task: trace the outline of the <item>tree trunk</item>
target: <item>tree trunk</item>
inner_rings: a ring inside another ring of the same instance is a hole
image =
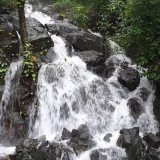
[[[19,19],[20,31],[21,39],[23,47],[24,53],[26,50],[27,52],[29,48],[28,39],[28,35],[26,25],[25,11],[24,8],[25,4],[25,0],[17,0],[17,4]]]

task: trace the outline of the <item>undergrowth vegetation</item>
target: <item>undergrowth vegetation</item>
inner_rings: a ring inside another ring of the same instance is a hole
[[[10,10],[15,10],[16,8],[16,2],[15,4],[16,0],[0,0],[0,7],[6,7]]]

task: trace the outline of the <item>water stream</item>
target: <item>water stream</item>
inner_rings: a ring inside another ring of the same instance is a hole
[[[5,79],[5,84],[3,93],[2,98],[0,104],[0,135],[5,134],[9,136],[9,134],[5,127],[4,126],[6,116],[8,116],[9,115],[8,110],[8,103],[13,92],[16,87],[19,75],[21,74],[22,66],[23,62],[22,60],[18,60],[20,61],[12,62],[10,65],[6,74]],[[15,147],[7,147],[1,144],[0,145],[0,158],[3,157],[7,154],[13,154],[15,150]]]
[[[125,154],[124,150],[116,146],[116,141],[119,135],[119,130],[123,128],[129,128],[139,126],[141,133],[147,132],[151,132],[155,133],[157,130],[157,124],[154,118],[153,111],[152,112],[153,107],[154,91],[152,86],[146,78],[142,77],[138,88],[134,91],[130,92],[119,84],[117,80],[118,74],[120,70],[119,64],[120,64],[124,61],[128,62],[131,67],[137,69],[137,65],[132,65],[131,60],[122,54],[118,54],[124,52],[117,47],[119,46],[110,40],[111,47],[115,55],[111,56],[106,62],[106,63],[112,59],[116,59],[115,66],[116,69],[112,77],[105,81],[101,78],[86,69],[86,65],[80,58],[75,56],[71,57],[68,56],[66,45],[62,38],[53,34],[52,39],[54,42],[54,50],[56,53],[56,59],[51,63],[42,65],[38,75],[37,96],[39,102],[38,106],[38,117],[35,123],[30,125],[32,132],[30,132],[30,136],[36,138],[42,135],[46,135],[47,139],[51,141],[58,137],[61,134],[64,127],[70,130],[77,128],[82,124],[87,124],[97,144],[96,148],[107,148],[111,151],[104,154],[108,154],[108,158],[112,160],[120,160]],[[144,109],[143,113],[136,122],[134,120],[131,115],[127,105],[128,99],[134,97],[138,97]],[[140,97],[141,89],[146,88],[149,94],[148,99],[145,101]],[[103,138],[106,133],[112,133],[111,143],[107,143],[103,141]],[[90,151],[87,151],[81,155],[78,159],[84,160],[88,160]],[[42,16],[40,22],[53,23],[40,13],[36,12],[36,14],[40,14]],[[113,147],[117,153],[116,158],[112,151]],[[30,12],[30,16],[35,18],[34,13]],[[140,67],[139,70],[141,72]]]
[[[54,49],[56,57],[52,63],[43,64],[39,72],[37,86],[37,92],[38,106],[35,106],[38,110],[38,115],[36,120],[33,124],[34,113],[35,107],[30,115],[30,130],[29,137],[36,138],[42,135],[46,135],[47,139],[51,141],[57,139],[61,134],[64,127],[70,130],[78,128],[82,124],[87,124],[97,144],[95,148],[91,149],[107,148],[108,150],[104,154],[108,155],[108,160],[121,160],[125,155],[125,151],[122,149],[116,146],[116,142],[119,135],[119,131],[123,128],[140,127],[141,134],[148,132],[152,132],[154,133],[158,131],[157,123],[153,114],[153,108],[154,92],[153,87],[145,77],[141,78],[139,87],[132,92],[130,92],[118,82],[117,78],[120,70],[119,64],[124,61],[128,62],[130,67],[133,67],[141,72],[142,69],[132,64],[131,60],[122,54],[116,54],[110,57],[106,62],[107,63],[112,59],[116,60],[114,64],[116,69],[113,74],[113,76],[106,80],[101,78],[86,69],[86,64],[80,58],[75,56],[71,57],[68,56],[66,45],[62,38],[52,34],[52,39],[54,42]],[[143,115],[142,113],[136,122],[131,115],[127,105],[128,99],[133,97],[137,97],[143,107]],[[42,23],[55,23],[51,18],[40,12],[32,12],[32,6],[27,5],[27,15],[37,19]],[[82,153],[79,157],[74,158],[81,160],[89,160],[89,155],[91,150]],[[140,95],[143,87],[148,90],[149,95],[145,101],[143,99]],[[112,133],[112,137],[109,143],[104,142],[103,137],[108,133]],[[112,47],[114,53],[114,46],[112,42]],[[113,149],[117,154],[113,154]]]

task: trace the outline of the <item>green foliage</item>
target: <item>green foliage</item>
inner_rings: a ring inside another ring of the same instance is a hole
[[[83,28],[87,28],[89,21],[89,17],[88,15],[90,11],[91,7],[88,3],[87,1],[75,0],[61,0],[57,1],[54,5],[54,10],[55,12],[60,13],[60,17],[63,17],[61,16],[62,14],[64,18],[67,17],[73,19],[76,23],[76,25]]]
[[[107,35],[112,36],[116,34],[117,30],[119,30],[121,28],[120,23],[122,22],[123,18],[123,12],[125,8],[126,1],[122,0],[116,1],[118,0],[109,1],[111,0],[100,0],[98,4],[96,2],[95,5],[96,10],[98,13],[98,20],[97,25],[98,29],[103,35]]]
[[[8,66],[7,62],[4,62],[0,61],[0,79],[4,79],[6,71],[7,71],[7,66]]]
[[[76,14],[75,15],[75,19],[77,26],[84,28],[87,28],[88,27],[89,19],[90,21],[89,17],[90,9],[91,7],[86,6],[82,5],[76,5],[78,6],[74,7],[74,11]]]
[[[24,54],[24,60],[23,71],[23,75],[24,73],[25,77],[29,77],[33,79],[33,81],[35,81],[37,77],[38,73],[38,69],[37,58],[33,56],[31,52],[29,51],[25,51]],[[28,49],[30,46],[30,44],[26,44],[27,46]]]
[[[75,6],[75,2],[74,4],[71,0],[59,0],[61,1],[57,1],[54,5],[54,11],[58,13],[64,13],[69,11],[73,9],[72,8]]]
[[[0,6],[7,6],[8,4],[8,0],[0,0]]]
[[[124,16],[124,20],[122,25],[123,31],[122,29],[122,34],[126,36],[123,37],[126,44],[126,41],[128,46],[136,46],[136,53],[138,58],[137,60],[141,66],[149,68],[148,69],[148,71],[144,74],[151,79],[160,79],[160,9],[159,11],[160,5],[160,1],[158,0],[147,0],[149,1],[143,0],[129,0],[126,7]]]
[[[15,10],[16,6],[15,8],[16,4],[15,1],[17,0],[0,0],[0,6],[9,8],[11,10]]]

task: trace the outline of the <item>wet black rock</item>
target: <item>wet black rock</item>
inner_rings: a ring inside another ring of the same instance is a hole
[[[120,66],[123,70],[124,69],[128,68],[128,63],[126,62],[122,62]]]
[[[158,137],[160,137],[160,132],[157,132],[156,135]]]
[[[116,67],[120,65],[122,63],[120,59],[115,56],[112,56],[106,60],[105,63],[101,63],[100,65],[96,67],[92,67],[91,70],[96,74],[104,79],[106,79],[110,78],[113,74],[114,70],[115,72]],[[127,65],[126,63],[125,65]]]
[[[9,21],[6,16],[2,16],[1,14],[0,19],[0,25],[1,23],[0,28],[0,61],[5,62],[7,58],[10,63],[15,57],[17,57],[19,54],[19,43],[18,36],[15,29],[13,27],[9,22]]]
[[[80,135],[79,131],[75,129],[73,129],[71,133],[71,137],[79,137]]]
[[[91,134],[89,132],[85,132],[81,134],[80,137],[81,140],[85,140],[92,139],[93,138]]]
[[[96,145],[96,144],[93,140],[93,138],[91,134],[89,133],[89,129],[87,125],[83,124],[79,126],[77,130],[75,129],[72,130],[71,135],[71,139],[67,142],[68,146],[72,147],[70,148],[74,148],[73,149],[77,155],[78,155],[83,152],[89,149],[90,149]]]
[[[110,142],[110,137],[111,139],[112,135],[113,134],[109,133],[108,134],[107,133],[103,139],[105,142]]]
[[[129,106],[130,112],[132,116],[135,120],[137,120],[141,114],[143,110],[143,108],[138,99],[139,98],[131,98],[128,100],[128,104],[127,105]]]
[[[87,125],[83,124],[79,126],[77,130],[79,131],[80,135],[84,133],[85,132],[89,132],[89,129]]]
[[[53,46],[53,42],[51,38],[48,34],[47,30],[45,28],[40,22],[33,18],[26,18],[26,23],[28,34],[29,42],[31,43],[32,47],[33,48],[31,48],[34,53],[41,52],[45,52],[46,54],[48,50]],[[11,17],[10,20],[13,25],[14,28],[19,31],[20,30],[19,27],[19,22],[18,17]]]
[[[123,148],[125,148],[127,155],[128,160],[160,160],[160,154],[159,150],[153,148],[157,148],[159,147],[159,143],[160,137],[151,133],[147,134],[143,138],[140,138],[139,133],[139,129],[137,128],[132,128],[130,129],[122,129],[120,132],[121,135],[119,137],[117,143],[117,145]]]
[[[119,75],[118,80],[120,83],[131,91],[135,90],[139,85],[140,81],[140,76],[139,72],[134,69],[130,67],[127,68],[119,72]]]
[[[160,146],[160,137],[155,135],[156,134],[151,133],[147,133],[149,134],[146,134],[143,138],[150,147],[155,148],[159,148]]]
[[[40,142],[36,139],[27,139],[23,141],[16,147],[16,154],[14,156],[10,156],[10,159],[13,160],[58,160],[56,159],[70,160],[69,155],[74,153],[68,148],[68,147],[61,144],[55,143],[51,143],[47,141],[42,141]]]
[[[90,67],[90,66],[94,67],[99,65],[103,63],[104,61],[104,55],[102,53],[95,51],[84,51],[80,52],[73,52],[72,54],[73,56],[77,56],[81,58],[85,63],[86,61],[87,66]]]
[[[9,8],[2,6],[0,6],[0,14],[9,14]]]
[[[94,72],[96,74],[104,79],[106,79],[110,78],[113,74],[114,70],[115,72],[115,67],[112,65],[107,65],[103,63],[103,64],[100,65],[96,67],[91,67],[91,69],[90,70]]]
[[[93,150],[90,155],[90,160],[107,160],[107,156],[102,154],[99,150]]]
[[[139,135],[139,128],[137,127],[129,129],[122,129],[120,132],[121,135],[119,137],[117,141],[117,144],[118,146],[126,149],[126,152],[129,158],[129,160],[136,160],[137,157],[140,156],[143,150],[143,147],[141,139]]]
[[[62,140],[70,139],[71,137],[71,132],[65,128],[63,128],[62,134],[61,139],[62,137]]]
[[[70,43],[71,43],[73,47],[77,50],[82,51],[86,51],[93,50],[98,52],[102,52],[102,54],[104,50],[102,45],[102,41],[103,41],[101,37],[96,36],[90,33],[89,32],[75,26],[69,23],[61,21],[58,21],[54,24],[46,24],[46,28],[52,33],[55,33],[63,37]]]
[[[93,150],[90,155],[90,160],[121,160],[124,159],[119,157],[123,156],[121,154],[121,150],[120,152],[119,148],[109,147],[111,148],[105,148]]]

